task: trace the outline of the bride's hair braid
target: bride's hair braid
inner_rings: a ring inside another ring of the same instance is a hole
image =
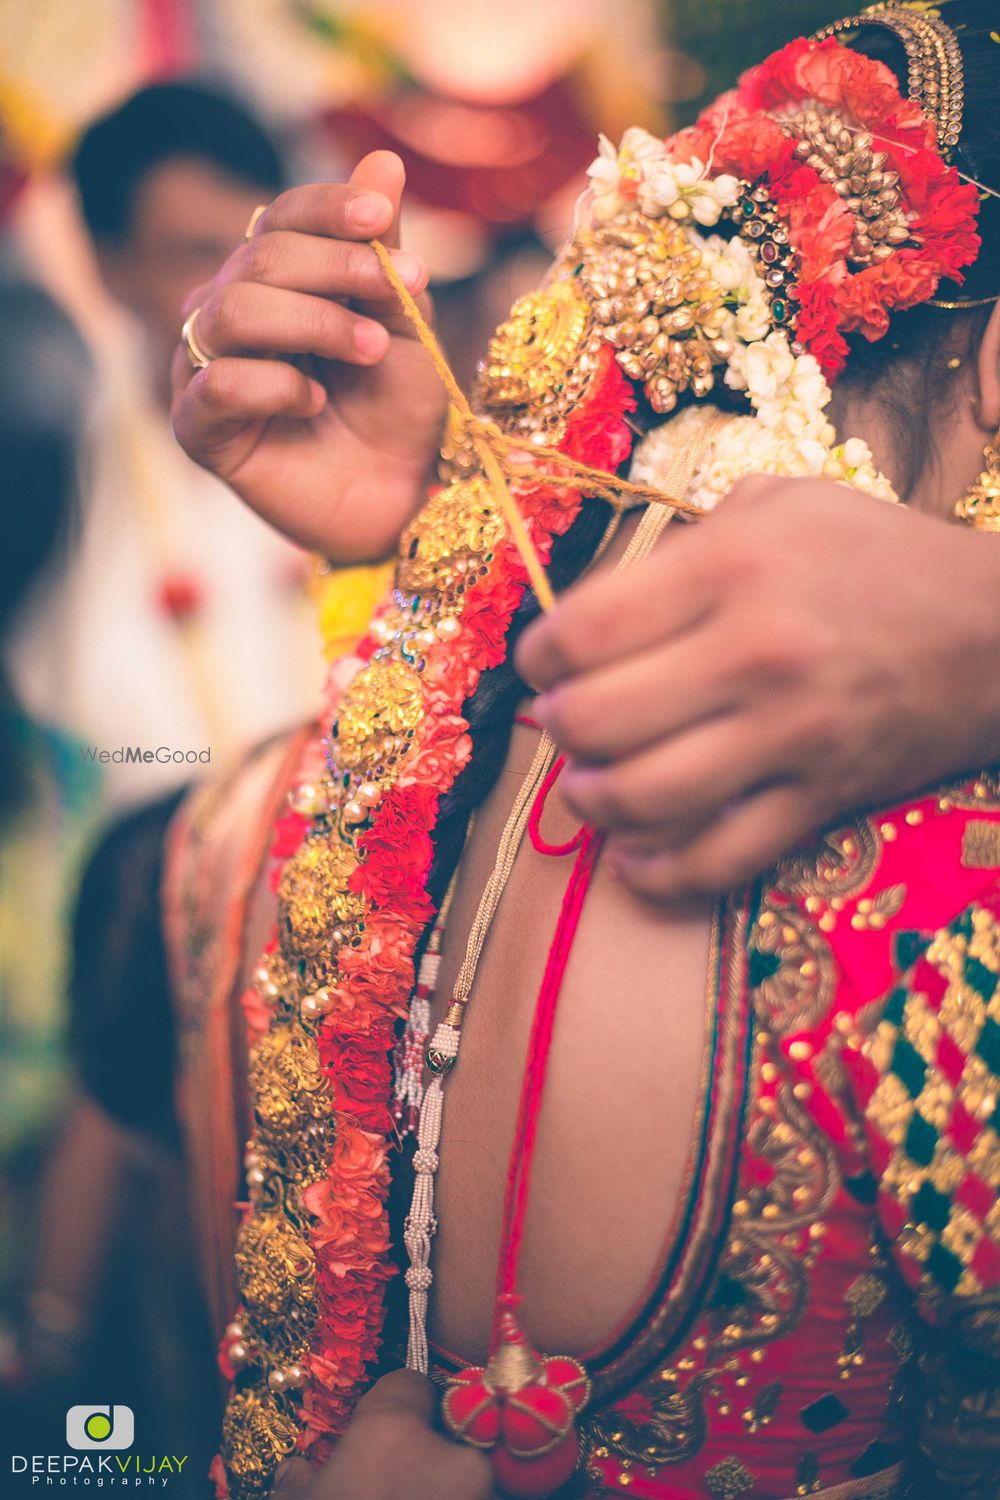
[[[465,702],[462,712],[468,723],[473,746],[471,759],[442,800],[434,836],[434,856],[429,882],[432,899],[439,904],[460,856],[470,815],[485,801],[496,782],[505,761],[518,703],[530,690],[517,674],[512,658],[518,637],[540,611],[534,593],[528,588],[515,614],[508,635],[508,653],[503,663],[483,673],[475,693]],[[557,591],[574,581],[590,562],[607,527],[610,511],[605,501],[587,499],[571,529],[554,541],[548,575]]]

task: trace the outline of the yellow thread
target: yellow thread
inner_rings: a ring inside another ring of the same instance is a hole
[[[461,389],[434,334],[409,291],[404,286],[385,246],[377,239],[371,242],[403,311],[446,390],[456,414],[459,427],[473,447],[499,505],[543,610],[553,609],[555,599],[524,521],[508,483],[533,477],[554,488],[571,489],[604,500],[618,510],[630,501],[669,506],[673,511],[693,517],[705,514],[702,508],[648,486],[635,484],[582,463],[551,447],[539,446],[526,453],[524,443],[509,439],[496,425],[477,416]],[[560,472],[549,472],[554,465]]]

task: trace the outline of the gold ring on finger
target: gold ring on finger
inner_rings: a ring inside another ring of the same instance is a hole
[[[257,224],[262,216],[266,211],[269,205],[266,203],[261,203],[256,206],[251,215],[244,233],[244,240],[249,241],[253,236]]]
[[[181,341],[191,366],[195,371],[205,368],[213,358],[198,341],[195,331],[195,323],[201,308],[197,306],[188,316],[183,323],[181,331]]]

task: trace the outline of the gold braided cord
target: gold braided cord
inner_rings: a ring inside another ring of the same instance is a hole
[[[556,602],[522,515],[510,489],[510,482],[521,483],[534,479],[550,487],[570,489],[605,501],[618,510],[631,503],[666,505],[674,512],[694,517],[704,515],[703,508],[653,487],[637,484],[587,465],[551,447],[532,444],[529,453],[523,440],[510,439],[496,425],[476,415],[455,377],[437,339],[408,290],[404,286],[385,246],[375,239],[371,243],[404,312],[449,396],[458,429],[474,450],[503,515],[543,610],[551,610]]]

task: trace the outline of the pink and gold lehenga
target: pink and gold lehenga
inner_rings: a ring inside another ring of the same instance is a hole
[[[771,1500],[1000,1493],[1000,885],[1000,781],[988,774],[852,820],[719,908],[712,950],[709,1021],[695,1136],[679,1210],[645,1306],[585,1363],[590,1393],[578,1421],[579,1463],[559,1494]],[[440,804],[473,754],[463,707],[506,654],[505,636],[525,588],[525,572],[484,482],[463,466],[459,443],[444,484],[403,539],[395,585],[354,656],[336,663],[326,725],[260,752],[229,785],[199,792],[174,825],[166,893],[184,1063],[182,1092],[205,1261],[231,1382],[219,1478],[237,1496],[265,1494],[282,1456],[326,1457],[366,1384],[404,1348],[402,1225],[390,1202],[415,1167],[393,1107],[392,1053],[409,1008],[409,1040],[423,1053],[415,956],[435,909],[426,889]],[[975,256],[975,192],[942,160],[933,124],[884,68],[829,40],[792,43],[667,147],[632,131],[617,156],[606,143],[592,173],[598,213],[582,227],[545,288],[517,306],[495,341],[483,375],[485,408],[518,442],[538,444],[538,475],[515,486],[536,550],[545,561],[584,504],[560,461],[616,474],[630,456],[639,402],[668,413],[680,394],[706,395],[725,366],[730,413],[703,450],[693,407],[657,431],[689,455],[682,485],[675,453],[659,454],[661,486],[705,505],[743,469],[828,473],[887,494],[863,444],[839,442],[822,413],[854,328],[882,334],[891,310],[919,302]],[[861,212],[850,198],[855,177],[885,195]],[[846,193],[826,165],[850,146]],[[458,1371],[432,1352],[432,1372],[451,1390]],[[408,1289],[424,1294],[432,1279],[421,1261]],[[253,935],[264,920],[272,933],[257,963]],[[655,1004],[655,981],[637,974],[636,988]],[[722,222],[732,234],[696,237]]]

